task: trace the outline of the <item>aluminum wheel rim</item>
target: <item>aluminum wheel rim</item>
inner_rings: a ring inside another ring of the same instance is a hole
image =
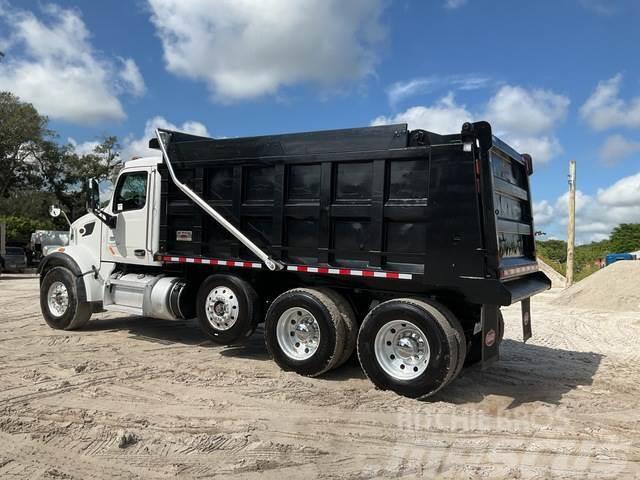
[[[320,327],[318,322],[311,312],[304,308],[296,307],[288,309],[281,314],[276,325],[276,335],[278,343],[281,349],[289,358],[300,361],[309,359],[315,354],[319,346],[320,338]]]
[[[66,286],[61,281],[55,281],[49,287],[47,295],[47,300],[49,312],[55,317],[58,318],[64,315],[68,308],[69,304],[69,295]]]
[[[212,289],[207,297],[205,306],[206,316],[208,321],[212,327],[218,330],[224,331],[228,330],[234,326],[237,320],[239,313],[239,305],[237,295],[232,289],[227,286],[217,286]]]
[[[397,380],[412,380],[423,374],[429,364],[430,352],[429,344],[425,334],[414,323],[404,320],[394,320],[385,324],[376,335],[374,343],[374,351],[378,363],[385,373]]]

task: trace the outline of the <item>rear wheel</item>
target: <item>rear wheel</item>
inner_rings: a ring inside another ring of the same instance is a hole
[[[257,294],[248,282],[240,278],[229,275],[212,275],[203,282],[198,292],[196,302],[196,311],[201,328],[210,339],[219,344],[230,344],[248,338],[255,330],[259,320],[260,308]]]
[[[293,371],[306,376],[317,376],[337,366],[345,353],[344,347],[346,332],[340,309],[333,296],[321,290],[311,289],[293,289],[282,294],[274,300],[267,313],[265,321],[265,339],[267,348],[274,360],[282,369]]]
[[[358,337],[358,356],[364,372],[377,387],[384,390],[388,389],[409,397],[425,397],[433,394],[453,380],[460,370],[464,359],[465,346],[464,335],[457,319],[445,308],[435,302],[406,298],[392,300],[382,303],[371,310],[361,325]]]
[[[339,366],[347,362],[352,356],[356,348],[358,329],[358,325],[355,313],[351,305],[347,299],[337,291],[326,288],[318,289],[328,295],[334,302],[340,311],[345,330],[345,335],[343,351],[338,361],[336,366]]]
[[[69,330],[79,329],[85,325],[90,318],[92,311],[90,304],[79,301],[75,276],[66,267],[55,267],[48,271],[42,280],[40,288],[40,303],[43,316],[46,322],[51,328]]]

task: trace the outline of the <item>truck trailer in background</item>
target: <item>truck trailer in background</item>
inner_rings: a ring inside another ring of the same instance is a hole
[[[93,312],[103,309],[163,319],[198,318],[202,330],[216,343],[229,344],[245,340],[263,320],[266,346],[279,367],[314,377],[341,365],[356,352],[364,371],[377,387],[413,397],[431,395],[454,380],[466,364],[496,360],[504,329],[500,306],[521,302],[524,340],[531,335],[530,297],[551,287],[549,279],[537,268],[530,184],[532,161],[494,136],[487,122],[465,123],[459,133],[441,135],[422,130],[408,130],[406,124],[376,127],[217,140],[159,128],[150,143],[163,156],[129,161],[119,174],[110,204],[100,209],[97,183],[91,180],[87,204],[91,212],[72,223],[69,243],[41,261],[41,307],[45,319],[52,328],[75,329],[84,326]]]

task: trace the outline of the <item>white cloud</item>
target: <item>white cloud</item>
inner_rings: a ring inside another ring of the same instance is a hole
[[[445,0],[444,4],[445,8],[454,9],[458,8],[466,4],[468,0]]]
[[[438,101],[432,106],[418,106],[410,108],[406,111],[390,117],[380,116],[372,121],[370,125],[380,125],[398,123],[408,123],[410,128],[414,129],[418,128],[442,134],[446,134],[460,131],[462,124],[473,120],[473,115],[468,111],[464,105],[458,105],[455,101],[453,93],[450,93]]]
[[[580,110],[580,114],[590,127],[595,130],[600,131],[615,127],[640,128],[640,97],[634,97],[627,102],[619,97],[620,89],[623,78],[622,74],[618,74],[610,79],[599,82],[595,90],[582,106]]]
[[[608,207],[631,207],[637,211],[640,217],[640,172],[638,174],[623,178],[607,188],[598,190],[597,197],[600,203]]]
[[[131,58],[125,59],[121,58],[122,68],[119,73],[119,77],[124,84],[124,87],[130,91],[134,96],[143,96],[146,92],[146,86],[142,75],[136,63]]]
[[[627,139],[621,135],[617,134],[608,137],[599,152],[600,158],[602,162],[608,165],[614,165],[629,156],[640,151],[640,142],[632,141]]]
[[[530,153],[536,163],[546,163],[563,151],[561,144],[553,133],[554,129],[565,119],[570,101],[567,97],[550,91],[536,89],[530,90],[517,86],[505,85],[490,99],[481,113],[469,111],[466,106],[456,103],[453,92],[439,100],[432,106],[415,106],[393,116],[380,116],[371,121],[372,125],[395,123],[408,123],[410,129],[421,128],[441,134],[458,132],[464,122],[485,119],[492,124],[494,132],[522,153]],[[402,88],[397,88],[396,98],[398,93],[402,96],[416,90],[415,84],[408,83]]]
[[[152,19],[162,43],[166,67],[171,73],[206,82],[214,99],[221,101],[242,100],[275,93],[282,87],[311,82],[326,88],[335,88],[340,82],[357,80],[372,72],[377,61],[376,47],[385,36],[380,21],[384,1],[380,0],[308,0],[304,2],[291,2],[287,0],[240,1],[232,0],[148,0],[152,11]]]
[[[570,101],[567,97],[550,91],[537,89],[529,90],[519,86],[505,85],[489,100],[485,114],[498,128],[524,135],[538,135],[549,131],[565,118]]]
[[[73,146],[76,153],[80,155],[84,155],[94,153],[95,148],[101,143],[97,141],[87,141],[78,143],[74,138],[70,137],[68,139],[68,143]]]
[[[161,151],[148,148],[148,143],[150,139],[155,137],[155,129],[158,128],[181,131],[195,135],[208,137],[210,135],[205,125],[196,121],[185,121],[182,125],[177,126],[161,116],[156,116],[146,121],[144,132],[142,136],[137,138],[132,134],[125,138],[121,154],[121,158],[125,161],[129,160],[133,157],[154,157],[161,156]]]
[[[461,90],[474,90],[488,87],[493,81],[490,76],[474,74],[459,75],[420,77],[405,81],[399,81],[394,83],[386,89],[389,103],[393,106],[402,101],[414,96],[426,93],[433,90],[438,87],[455,88]]]
[[[114,62],[100,58],[91,45],[89,32],[77,11],[50,5],[42,7],[42,19],[29,12],[7,7],[6,2],[0,10],[0,23],[4,24],[6,35],[2,40],[6,47],[6,56],[0,64],[0,89],[9,91],[34,104],[40,112],[54,118],[79,123],[93,123],[101,121],[122,119],[126,116],[118,96],[121,92],[118,86],[118,75],[115,71]],[[18,56],[14,47],[23,47],[23,53]],[[136,66],[132,59],[128,59],[126,64]]]
[[[640,173],[623,178],[608,187],[599,189],[595,195],[588,195],[579,190],[576,193],[576,238],[578,243],[584,243],[601,240],[608,237],[613,229],[621,223],[640,223],[640,174]],[[568,192],[559,197],[550,211],[544,212],[544,217],[552,216],[553,220],[545,224],[561,233],[566,232],[566,226],[568,222]]]
[[[545,200],[533,203],[533,208],[534,222],[536,227],[538,227],[550,224],[554,218],[554,211],[552,206]]]
[[[579,2],[582,7],[598,15],[605,16],[609,16],[613,15],[618,12],[618,7],[610,0],[580,0]]]

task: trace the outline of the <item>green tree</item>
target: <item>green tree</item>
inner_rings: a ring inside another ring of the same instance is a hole
[[[21,102],[19,98],[9,92],[0,92],[0,197],[5,197],[12,191],[23,189],[27,186],[31,176],[33,155],[37,150],[43,138],[51,133],[47,130],[47,118],[40,115],[30,103]]]
[[[625,223],[617,226],[613,231],[610,238],[610,247],[613,253],[622,253],[640,250],[640,223],[630,224]]]
[[[565,263],[566,261],[567,245],[565,241],[557,240],[547,240],[545,241],[537,241],[536,246],[539,254],[544,257],[559,263]]]

